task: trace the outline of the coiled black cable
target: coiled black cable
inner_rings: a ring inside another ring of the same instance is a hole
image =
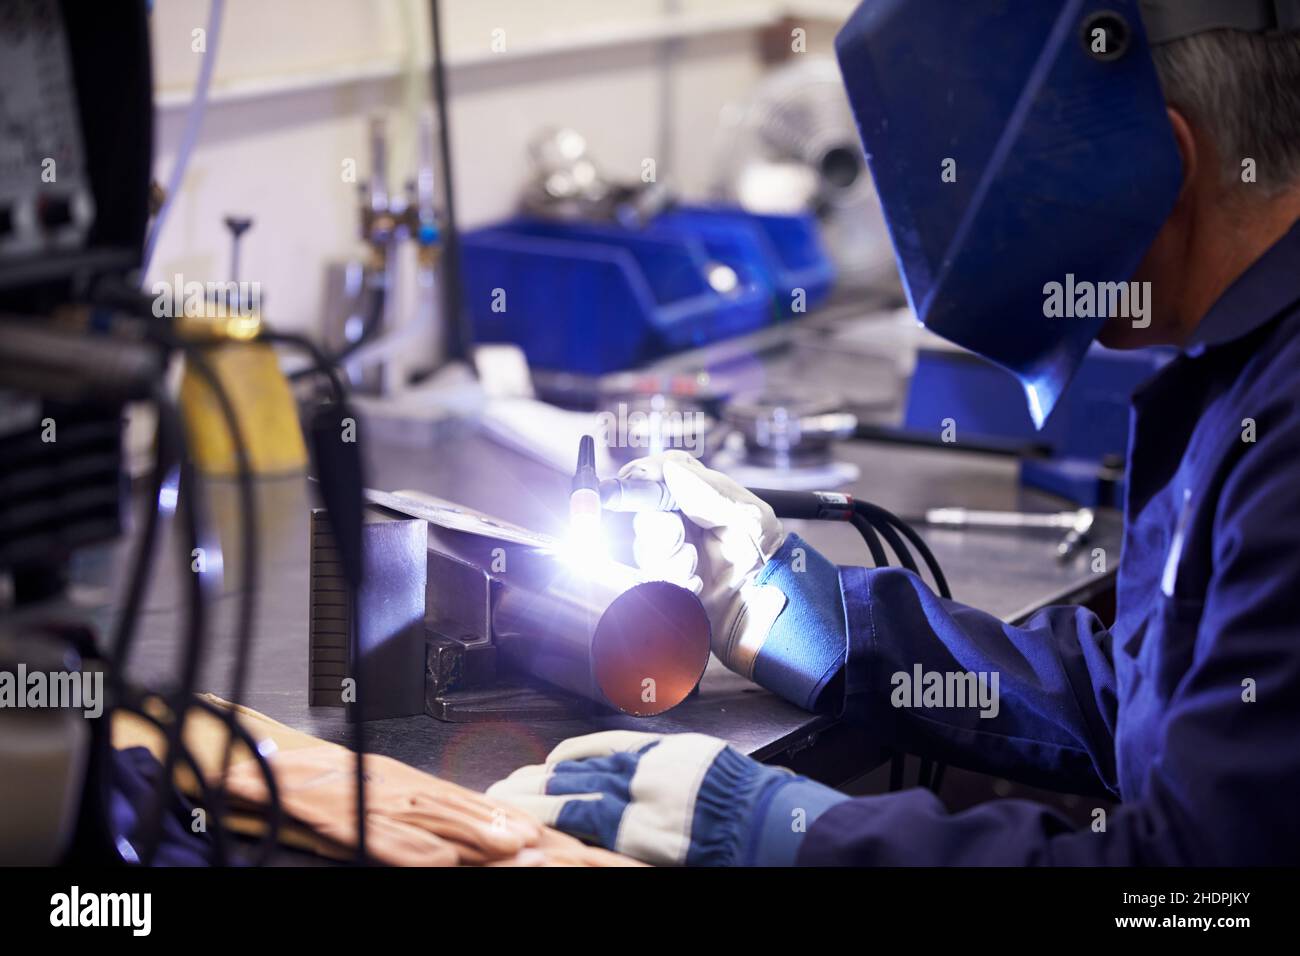
[[[231,399],[197,344],[178,338],[170,320],[153,316],[150,299],[134,289],[107,282],[97,285],[92,296],[99,304],[123,312],[143,325],[144,334],[168,354],[181,352],[213,391],[235,454],[241,513],[241,585],[236,627],[237,648],[232,675],[232,704],[241,705],[251,651],[258,574],[257,509],[248,449]],[[161,495],[168,475],[179,469],[177,505],[189,549],[181,558],[188,570],[193,551],[203,545],[203,514],[198,476],[187,456],[186,440],[176,407],[159,383],[152,398],[158,417],[154,468],[149,485],[145,520],[128,581],[126,599],[112,638],[110,652],[110,680],[115,702],[126,706],[126,669],[157,545]],[[179,685],[167,700],[173,719],[166,731],[167,749],[162,762],[164,766],[148,812],[143,815],[138,861],[149,864],[162,837],[162,812],[167,800],[177,759],[186,757],[182,734],[189,708],[206,704],[197,699],[194,692],[206,640],[206,598],[202,574],[190,573],[186,593],[188,626]],[[233,712],[216,709],[212,712],[228,729],[222,767],[223,779],[236,737],[248,738]],[[258,760],[272,798],[267,820],[272,821],[267,842],[273,846],[277,839],[281,813],[274,781],[269,778],[269,764]],[[223,841],[217,843],[218,862],[225,862]],[[107,803],[101,798],[102,812],[108,813]],[[210,808],[220,820],[219,807]],[[256,745],[248,744],[257,758]]]
[[[256,867],[268,863],[276,849],[283,815],[277,784],[268,761],[259,744],[237,719],[234,709],[219,707],[203,697],[195,697],[190,703],[190,707],[203,711],[218,720],[243,746],[257,765],[269,793],[265,819],[267,827],[249,862]],[[224,832],[219,824],[224,817],[225,801],[223,773],[222,786],[214,788],[207,780],[199,763],[182,739],[177,750],[178,757],[194,775],[200,791],[200,804],[212,820],[219,821],[213,832],[215,862],[221,866],[227,859]],[[153,698],[166,705],[161,697],[128,685],[117,703],[118,709],[138,716],[150,723],[165,735],[176,721],[166,722],[147,705],[148,699]]]

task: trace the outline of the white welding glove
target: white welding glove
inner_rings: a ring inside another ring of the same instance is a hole
[[[711,622],[713,651],[727,667],[752,680],[755,662],[774,622],[787,602],[781,588],[756,583],[757,576],[786,540],[786,533],[771,507],[724,474],[707,468],[685,451],[675,450],[631,462],[618,473],[620,478],[637,478],[664,482],[681,512],[641,512],[634,516],[634,559],[645,572],[691,589],[699,595]]]

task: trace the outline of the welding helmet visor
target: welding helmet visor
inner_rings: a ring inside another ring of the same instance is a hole
[[[1041,427],[1105,320],[1106,305],[1125,301],[1113,285],[1079,303],[1065,293],[1129,280],[1174,205],[1181,184],[1181,166],[1137,0],[988,0],[866,0],[835,39],[837,56],[890,232],[905,289],[918,318],[929,330],[1013,372],[1024,386],[1034,424]]]

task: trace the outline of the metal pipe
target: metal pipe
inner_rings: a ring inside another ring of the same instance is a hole
[[[697,684],[709,659],[710,627],[700,600],[692,593],[668,582],[629,580],[630,568],[591,576],[575,573],[557,561],[555,574],[540,588],[502,585],[495,594],[491,629],[499,651],[509,663],[550,683],[633,716],[651,716],[665,712],[683,701]]]

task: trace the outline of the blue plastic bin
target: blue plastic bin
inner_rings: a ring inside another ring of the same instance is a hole
[[[695,235],[703,241],[710,256],[735,267],[737,261],[746,264],[771,288],[775,305],[780,315],[788,317],[795,313],[796,290],[803,290],[802,303],[806,312],[826,299],[835,283],[835,270],[822,245],[815,218],[808,215],[755,215],[733,207],[700,205],[675,207],[656,218],[649,226],[650,232]]]
[[[620,227],[519,218],[467,233],[462,237],[465,296],[477,341],[520,344],[533,366],[591,374],[630,368],[660,356],[759,328],[772,320],[771,290],[750,262],[727,262],[739,278],[735,289],[721,294],[709,284],[707,274],[712,257],[701,239],[681,234],[626,230]]]

